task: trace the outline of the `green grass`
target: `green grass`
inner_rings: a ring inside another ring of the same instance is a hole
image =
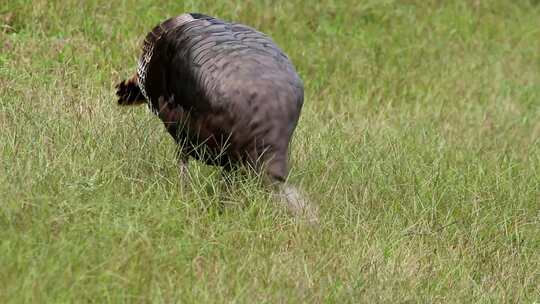
[[[236,1],[84,1],[6,0],[0,7],[0,303],[127,302],[356,303],[360,302],[495,303],[539,303],[540,278],[540,1],[448,1],[422,0]],[[192,185],[181,193],[172,143],[158,119],[143,108],[118,109],[113,84],[134,72],[140,43],[148,30],[164,18],[187,11],[201,12],[251,25],[269,34],[289,54],[306,84],[305,107],[293,142],[291,182],[301,185],[321,210],[320,227],[310,227],[287,216],[254,181],[239,181],[234,192],[223,195],[219,170],[191,162]]]

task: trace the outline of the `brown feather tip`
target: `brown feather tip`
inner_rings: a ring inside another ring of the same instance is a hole
[[[140,89],[137,83],[136,76],[134,76],[129,79],[122,81],[115,86],[117,90],[116,94],[118,98],[118,104],[123,106],[127,106],[138,105],[145,103],[146,101],[140,90]]]

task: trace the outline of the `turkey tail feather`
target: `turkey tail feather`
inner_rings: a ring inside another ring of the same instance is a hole
[[[144,104],[146,101],[142,94],[137,82],[137,76],[133,76],[132,78],[123,81],[116,85],[117,90],[116,94],[118,98],[118,104],[124,106]]]

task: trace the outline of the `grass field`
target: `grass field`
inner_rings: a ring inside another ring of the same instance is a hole
[[[235,1],[86,1],[2,0],[0,11],[0,303],[122,302],[243,303],[397,303],[539,303],[540,297],[540,8],[539,0],[447,1],[425,0]],[[192,185],[181,193],[172,141],[157,118],[143,108],[117,108],[113,84],[134,72],[142,38],[160,20],[184,12],[200,12],[251,25],[271,35],[291,58],[306,84],[305,108],[293,141],[291,182],[301,186],[320,208],[320,226],[312,227],[294,219],[271,203],[271,197],[252,180],[239,181],[232,192],[224,193],[219,170],[191,162]]]

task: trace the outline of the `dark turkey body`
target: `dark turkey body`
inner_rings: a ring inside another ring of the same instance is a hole
[[[183,153],[212,165],[229,166],[239,163],[247,163],[259,169],[264,162],[266,172],[272,179],[284,180],[288,172],[287,164],[289,144],[300,115],[303,99],[303,85],[288,58],[267,36],[244,25],[228,23],[219,19],[193,14],[194,20],[177,25],[170,19],[160,25],[162,31],[157,38],[156,29],[146,39],[152,43],[151,57],[146,68],[146,75],[141,84],[148,97],[150,106],[160,117],[169,132],[182,148]]]

